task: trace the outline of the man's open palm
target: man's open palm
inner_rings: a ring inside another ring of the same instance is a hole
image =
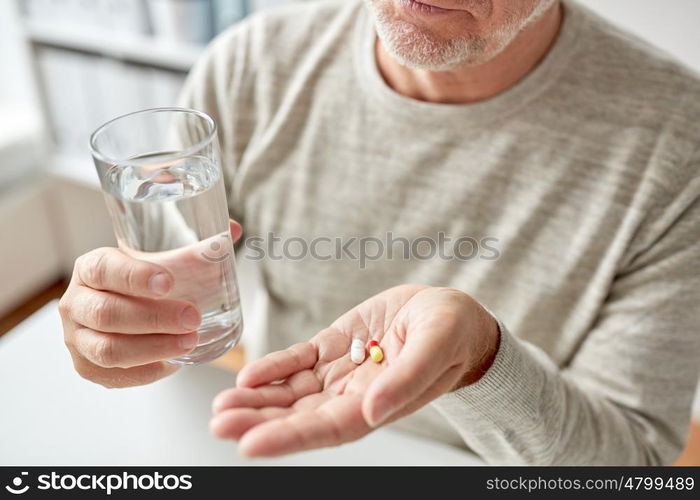
[[[239,374],[236,388],[221,392],[214,401],[214,417],[211,423],[212,430],[218,437],[240,440],[240,452],[252,456],[269,456],[340,444],[360,438],[377,426],[412,412],[454,387],[470,371],[476,360],[483,359],[489,354],[484,342],[473,341],[494,320],[472,299],[457,290],[410,285],[403,285],[378,294],[349,311],[309,341],[269,355],[246,366]],[[360,366],[352,362],[349,355],[351,341],[358,338],[364,341],[377,340],[385,353],[382,363],[374,363],[368,356]]]

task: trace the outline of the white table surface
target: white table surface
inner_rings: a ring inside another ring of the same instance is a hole
[[[129,389],[109,390],[84,380],[75,373],[63,342],[56,300],[43,308],[0,339],[0,465],[265,465],[269,464],[296,465],[464,465],[481,463],[477,458],[458,449],[391,430],[381,429],[359,441],[339,447],[296,454],[276,459],[246,459],[237,454],[235,442],[218,440],[209,433],[210,403],[215,393],[234,384],[234,375],[207,365],[182,369],[173,376],[149,386]]]

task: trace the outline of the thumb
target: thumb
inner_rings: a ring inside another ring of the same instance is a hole
[[[243,231],[242,227],[236,220],[230,219],[229,221],[230,231],[233,243],[235,243],[239,240],[242,235]]]
[[[362,400],[362,413],[365,420],[370,426],[375,427],[379,426],[423,394],[428,388],[438,380],[443,373],[450,368],[443,344],[436,339],[431,340],[429,335],[425,336],[408,336],[398,356],[370,385]]]

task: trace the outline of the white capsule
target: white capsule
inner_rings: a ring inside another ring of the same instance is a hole
[[[354,339],[351,345],[350,354],[351,361],[357,364],[361,364],[364,362],[366,354],[365,349],[364,341],[360,339]]]

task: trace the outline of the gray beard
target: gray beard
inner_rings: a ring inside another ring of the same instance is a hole
[[[448,71],[459,67],[480,65],[492,59],[502,52],[517,36],[521,31],[540,17],[556,0],[541,0],[528,17],[520,20],[514,19],[505,23],[502,28],[486,37],[478,36],[469,36],[447,40],[421,29],[406,21],[393,19],[377,8],[372,0],[364,0],[373,16],[377,34],[388,54],[401,65],[413,69],[431,71]]]

